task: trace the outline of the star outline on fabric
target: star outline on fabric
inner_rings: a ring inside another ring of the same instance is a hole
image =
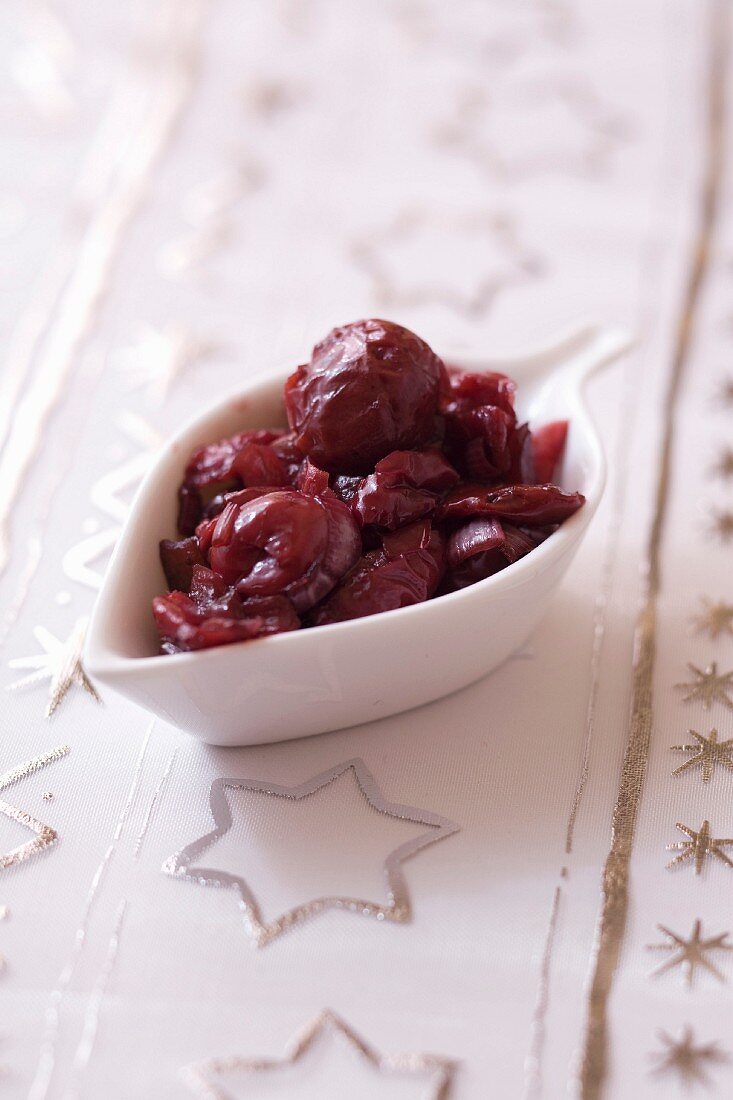
[[[282,933],[328,910],[337,909],[396,923],[407,923],[413,918],[410,897],[401,864],[424,848],[459,831],[460,826],[441,815],[386,800],[371,772],[361,758],[352,758],[293,787],[264,781],[233,778],[218,778],[211,783],[209,799],[214,828],[165,860],[161,868],[164,874],[195,883],[238,890],[246,930],[257,947],[264,947]],[[428,826],[428,831],[399,845],[388,854],[384,862],[388,899],[386,904],[345,896],[326,896],[312,899],[289,909],[272,921],[264,921],[255,895],[242,876],[198,865],[193,862],[229,831],[233,823],[232,812],[226,796],[226,790],[247,790],[292,800],[305,798],[323,789],[349,770],[353,772],[359,788],[369,804],[379,812],[388,816]]]
[[[184,1066],[180,1072],[181,1079],[190,1089],[205,1100],[231,1100],[231,1094],[213,1081],[211,1075],[227,1072],[264,1073],[296,1065],[323,1034],[334,1034],[342,1039],[379,1074],[435,1075],[435,1079],[425,1100],[446,1100],[456,1067],[456,1062],[450,1059],[429,1054],[411,1054],[383,1055],[359,1036],[347,1022],[330,1009],[325,1009],[287,1043],[282,1058],[244,1058],[236,1056],[206,1059]]]
[[[27,812],[0,799],[0,814],[27,828],[35,834],[32,839],[0,855],[0,869],[18,865],[56,842],[59,836],[56,830],[37,819]],[[71,748],[65,745],[33,758],[0,775],[0,792],[38,771],[47,765],[67,755]]]
[[[50,680],[45,716],[50,719],[73,685],[79,686],[97,702],[101,702],[99,695],[87,676],[82,663],[84,642],[88,620],[80,617],[66,640],[61,641],[44,627],[36,626],[33,632],[44,652],[32,656],[10,659],[8,666],[14,669],[31,669],[32,671],[6,686],[6,690],[13,691],[34,685],[46,679]]]
[[[505,212],[487,216],[483,213],[472,213],[456,216],[423,208],[405,208],[390,222],[351,242],[349,251],[352,264],[369,279],[373,299],[387,308],[413,308],[442,305],[458,315],[471,319],[483,317],[491,311],[498,297],[510,288],[520,286],[545,274],[545,261],[526,244],[513,217]],[[408,243],[435,226],[441,226],[442,232],[472,238],[481,235],[495,249],[501,260],[496,270],[488,270],[478,277],[470,291],[461,290],[439,278],[429,278],[422,273],[422,281],[409,286],[392,272],[386,256],[389,249]]]

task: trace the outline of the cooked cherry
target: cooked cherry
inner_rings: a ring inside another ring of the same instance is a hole
[[[202,608],[190,597],[180,592],[174,592],[166,597],[156,597],[153,601],[153,613],[167,653],[203,649],[296,629],[300,627],[300,621],[291,603],[283,596],[244,600],[235,597]]]
[[[537,482],[542,483],[552,482],[564,451],[568,430],[568,420],[559,420],[547,424],[532,432],[532,442],[534,473]]]
[[[352,509],[363,526],[372,525],[389,529],[398,528],[430,514],[437,504],[440,493],[458,484],[459,475],[438,450],[423,451],[395,451],[376,464],[375,471],[362,482],[352,503]]]
[[[450,389],[447,399],[448,407],[475,408],[485,406],[498,406],[508,413],[513,414],[516,385],[507,375],[495,372],[471,372],[449,365],[447,369]]]
[[[472,520],[454,532],[449,541],[448,554],[450,569],[443,583],[442,591],[451,591],[469,586],[500,571],[530,552],[549,535],[547,529],[522,529],[504,521],[500,524],[495,518],[483,516]]]
[[[532,526],[543,526],[562,522],[582,506],[585,500],[581,493],[567,493],[554,485],[514,485],[494,490],[481,485],[462,484],[446,496],[437,512],[440,519],[455,519],[483,515],[491,515],[512,520],[521,525]]]
[[[438,401],[447,384],[444,365],[428,345],[412,332],[391,322],[371,319],[336,328],[314,348],[310,363],[299,367],[285,384],[285,402],[290,426],[295,430],[297,445],[317,466],[336,474],[367,474],[389,451],[419,447],[435,439],[438,431]]]
[[[335,590],[312,614],[313,625],[324,625],[375,614],[423,602],[431,597],[437,588],[443,573],[445,564],[444,545],[439,532],[431,530],[430,524],[419,523],[388,536],[383,550],[369,551]]]
[[[189,590],[193,575],[193,569],[195,565],[203,565],[204,561],[198,540],[193,536],[180,541],[168,540],[160,540],[160,556],[161,562],[169,589]]]
[[[299,612],[307,610],[326,595],[353,565],[358,557],[361,544],[357,526],[347,507],[337,500],[310,496],[294,490],[283,490],[269,493],[245,505],[228,504],[217,520],[212,538],[209,559],[212,569],[245,596],[285,594]]]

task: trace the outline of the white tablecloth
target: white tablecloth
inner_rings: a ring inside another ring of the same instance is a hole
[[[36,837],[36,849],[0,872],[2,1095],[34,1100],[217,1097],[455,1096],[456,1100],[671,1097],[705,1076],[720,1097],[733,1094],[729,953],[708,945],[689,989],[680,965],[652,978],[674,940],[733,932],[733,870],[709,849],[669,870],[667,846],[709,828],[714,839],[733,837],[730,758],[720,750],[708,782],[699,766],[671,775],[692,753],[670,751],[698,734],[733,737],[730,705],[719,694],[708,709],[675,687],[716,663],[722,691],[733,664],[731,617],[716,638],[704,603],[731,600],[731,341],[730,122],[722,93],[729,70],[727,0],[531,0],[338,2],[322,0],[154,0],[125,4],[7,0],[2,13],[0,84],[0,642],[3,666],[1,772],[69,746],[3,791],[0,847],[5,853]],[[610,485],[581,553],[529,647],[481,683],[419,711],[320,738],[248,750],[208,749],[105,691],[100,703],[75,682],[45,718],[53,674],[72,655],[133,491],[160,439],[220,391],[269,366],[299,362],[334,323],[382,314],[412,326],[438,349],[507,352],[541,341],[582,317],[620,324],[639,334],[638,350],[594,383],[593,402],[611,463]],[[233,824],[207,851],[205,865],[246,879],[267,919],[324,894],[385,901],[384,859],[422,829],[374,811],[349,770],[302,803],[244,788],[253,782],[296,786],[355,757],[364,761],[384,799],[445,816],[461,828],[404,864],[413,920],[401,925],[342,911],[317,915],[256,949],[235,893],[164,875],[165,860],[213,828],[208,792],[226,777]]]

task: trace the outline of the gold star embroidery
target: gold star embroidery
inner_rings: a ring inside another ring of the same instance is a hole
[[[659,1031],[659,1038],[665,1049],[652,1055],[658,1062],[652,1072],[656,1074],[677,1073],[683,1084],[709,1084],[709,1078],[705,1071],[706,1065],[723,1063],[729,1061],[729,1055],[715,1042],[696,1046],[692,1027],[686,1025],[679,1039],[675,1040],[664,1031]]]
[[[706,633],[714,640],[724,633],[733,636],[733,605],[720,601],[714,602],[702,596],[700,601],[702,605],[702,611],[692,618],[692,623],[697,633]]]
[[[695,873],[700,875],[706,856],[712,856],[733,869],[733,862],[721,849],[726,846],[733,846],[733,838],[718,839],[711,836],[709,820],[704,820],[698,832],[681,823],[676,822],[676,828],[688,836],[688,840],[672,843],[666,846],[668,851],[676,851],[680,852],[666,867],[671,868],[690,859],[694,860]]]
[[[721,541],[727,544],[733,537],[733,512],[726,510],[721,510],[713,512],[712,523],[712,527],[713,533],[717,534]]]
[[[671,953],[669,958],[652,971],[652,976],[657,976],[677,967],[681,967],[688,987],[692,986],[697,967],[705,968],[720,981],[725,981],[724,975],[706,958],[706,952],[717,950],[732,950],[733,944],[725,942],[730,934],[726,932],[703,940],[701,920],[696,919],[689,939],[683,938],[664,926],[657,925],[658,929],[668,938],[666,943],[647,945],[647,950],[661,950]]]
[[[704,671],[690,662],[687,666],[694,678],[692,682],[675,684],[675,688],[688,692],[683,697],[683,701],[701,701],[704,708],[709,710],[714,702],[719,702],[733,709],[733,701],[728,694],[729,690],[733,690],[733,671],[717,674],[717,662],[712,662]]]
[[[10,668],[29,669],[34,670],[8,686],[8,690],[16,690],[49,679],[50,683],[45,715],[50,718],[73,685],[81,686],[95,701],[100,702],[97,692],[87,677],[82,664],[82,657],[87,619],[79,619],[67,640],[62,642],[42,626],[34,628],[34,635],[45,652],[37,655],[14,659],[9,662]]]
[[[726,447],[722,452],[717,462],[713,467],[711,472],[722,479],[727,480],[733,478],[733,449]]]
[[[456,1064],[448,1059],[428,1054],[414,1053],[395,1055],[383,1055],[372,1048],[344,1021],[331,1011],[325,1010],[300,1033],[288,1046],[281,1059],[232,1057],[209,1059],[184,1067],[180,1074],[183,1081],[197,1096],[211,1100],[228,1100],[231,1094],[216,1078],[233,1074],[252,1076],[262,1074],[268,1079],[272,1073],[297,1065],[323,1035],[334,1035],[343,1040],[357,1057],[367,1064],[376,1076],[424,1078],[431,1089],[425,1096],[433,1100],[447,1097]],[[284,1082],[283,1095],[291,1093],[291,1081],[289,1077]]]
[[[697,744],[685,744],[672,746],[672,751],[681,751],[695,754],[673,771],[671,775],[676,776],[687,770],[697,766],[701,766],[703,782],[707,782],[711,779],[716,763],[733,771],[733,760],[730,755],[733,750],[733,739],[718,742],[718,729],[712,729],[708,738],[691,728],[688,732],[695,738]]]

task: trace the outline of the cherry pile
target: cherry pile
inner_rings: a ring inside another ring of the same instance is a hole
[[[399,324],[368,319],[334,329],[285,383],[284,398],[289,428],[247,431],[200,448],[190,458],[179,492],[179,540],[162,540],[159,553],[170,592],[153,600],[153,612],[165,653],[195,650],[306,627],[330,624],[407,606],[466,587],[501,570],[533,550],[585,502],[581,494],[564,492],[551,482],[565,445],[567,421],[556,421],[532,432],[518,421],[514,409],[515,384],[502,373],[468,373],[445,365],[423,340]]]

